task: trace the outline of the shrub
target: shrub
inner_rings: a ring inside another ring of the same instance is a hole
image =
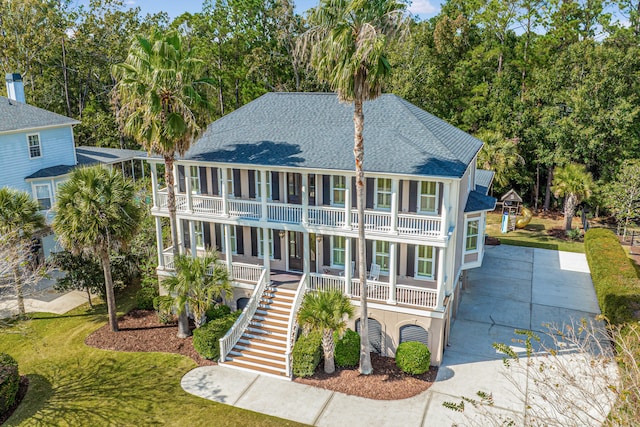
[[[611,230],[603,229],[590,229],[585,235],[585,249],[586,255],[601,311],[609,320],[613,324],[621,324],[633,319],[634,312],[640,305],[640,280],[632,263],[622,248],[617,237]]]
[[[322,334],[318,331],[313,331],[306,335],[301,335],[295,343],[292,353],[292,368],[294,376],[305,377],[313,375],[322,357],[322,351],[321,347],[322,339]]]
[[[430,352],[427,346],[422,343],[414,341],[400,343],[396,351],[396,365],[404,372],[413,375],[419,375],[425,373],[430,368]]]
[[[356,332],[348,328],[341,339],[338,333],[334,333],[335,348],[334,353],[335,365],[341,367],[352,367],[358,365],[360,356],[360,335]]]
[[[0,353],[0,417],[2,417],[11,406],[15,403],[15,399],[18,391],[20,379],[18,369],[18,365],[14,358],[7,354]]]
[[[207,322],[221,318],[230,315],[231,311],[230,307],[223,304],[217,304],[210,307],[205,313]]]
[[[220,350],[219,341],[228,331],[233,326],[239,315],[235,313],[231,313],[224,317],[213,320],[198,328],[193,331],[193,344],[194,348],[201,356],[211,360],[218,360],[220,357]]]
[[[153,298],[153,309],[156,310],[159,322],[162,324],[167,324],[171,323],[176,319],[172,312],[173,304],[173,298],[169,296],[157,296]]]
[[[136,296],[136,308],[143,310],[150,310],[154,309],[154,299],[159,296],[158,293],[158,289],[154,287],[143,287],[137,291]]]

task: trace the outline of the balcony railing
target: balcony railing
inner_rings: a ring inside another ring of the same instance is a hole
[[[251,283],[257,283],[264,269],[262,265],[249,264],[237,262],[232,262],[232,270],[230,273],[232,281],[234,280]],[[167,270],[175,270],[174,258],[172,253],[163,253],[164,267]],[[220,260],[217,262],[226,266],[226,261]],[[208,273],[211,275],[214,271],[210,268]]]

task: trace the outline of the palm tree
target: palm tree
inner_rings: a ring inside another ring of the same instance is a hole
[[[312,27],[302,38],[300,48],[306,51],[306,46],[310,45],[311,64],[316,71],[319,80],[328,84],[332,90],[336,91],[340,101],[354,104],[354,150],[356,177],[356,190],[358,217],[358,267],[361,286],[361,342],[360,373],[369,374],[373,371],[369,352],[367,302],[366,266],[364,220],[365,196],[363,127],[364,123],[363,105],[365,101],[375,99],[381,94],[383,81],[390,75],[391,68],[387,58],[386,52],[390,39],[401,34],[408,28],[404,3],[392,0],[321,0],[319,6],[310,12],[309,21]]]
[[[322,334],[322,344],[324,356],[324,367],[325,373],[330,374],[335,371],[334,354],[335,345],[333,335],[337,330],[341,335],[346,328],[345,316],[352,317],[354,313],[354,309],[349,299],[339,290],[331,290],[314,293],[307,293],[304,297],[301,307],[298,313],[298,321],[306,330],[319,330]]]
[[[564,197],[564,206],[565,230],[568,231],[572,229],[572,221],[577,205],[582,201],[589,198],[591,196],[594,186],[592,175],[586,169],[584,165],[570,163],[564,166],[556,168],[554,172],[553,185],[552,189],[555,197]]]
[[[505,189],[509,184],[513,176],[518,172],[516,168],[525,164],[523,157],[518,152],[518,147],[516,141],[512,139],[505,138],[501,132],[486,130],[482,130],[475,136],[485,143],[478,155],[477,164],[481,168],[494,171],[494,184],[501,189]]]
[[[141,208],[134,202],[135,192],[133,182],[123,177],[120,172],[97,166],[75,169],[68,181],[60,187],[56,204],[54,209],[56,213],[53,223],[53,227],[63,248],[75,254],[83,253],[94,255],[100,260],[104,274],[109,323],[113,332],[118,331],[113,283],[111,272],[110,251],[116,250],[130,242],[136,233],[142,215]]]
[[[188,306],[193,315],[196,329],[206,322],[206,311],[215,302],[217,298],[224,297],[228,298],[232,293],[228,271],[224,266],[217,264],[217,254],[208,252],[202,257],[195,257],[180,255],[175,259],[176,274],[163,280],[163,284],[169,292],[175,295],[174,299],[179,313]]]
[[[6,187],[0,188],[0,234],[8,236],[12,245],[25,245],[35,232],[45,226],[45,219],[41,212],[38,204],[28,193]],[[15,289],[17,294],[19,314],[21,316],[25,315],[24,297],[20,273],[20,267],[17,266],[13,268]]]
[[[114,104],[118,106],[116,118],[123,132],[134,139],[149,152],[163,156],[165,167],[165,181],[167,185],[167,198],[174,258],[179,254],[174,182],[174,165],[176,153],[183,155],[201,131],[201,124],[208,119],[208,115],[211,105],[207,96],[210,80],[199,77],[204,65],[203,61],[194,57],[193,51],[183,46],[179,33],[175,31],[161,32],[156,30],[149,39],[139,36],[134,39],[125,62],[114,66],[111,71],[117,81],[113,91]],[[187,313],[183,309],[179,321],[179,337],[187,337],[189,333]]]

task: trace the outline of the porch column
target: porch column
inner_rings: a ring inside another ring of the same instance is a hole
[[[310,272],[310,250],[309,237],[309,233],[305,231],[304,233],[303,231],[303,273],[305,274],[309,274]]]
[[[270,274],[270,250],[269,229],[265,227],[262,228],[263,238],[263,254],[264,268],[267,273],[267,280],[269,280]]]
[[[177,217],[176,221],[178,232],[178,250],[180,254],[184,254],[185,253],[184,240],[184,232],[183,223],[181,219]]]
[[[158,262],[158,266],[162,268],[166,267],[165,266],[164,259],[164,251],[162,235],[162,226],[160,217],[155,217],[156,238],[157,240]]]
[[[220,168],[220,195],[222,198],[222,214],[225,216],[229,216],[229,189],[227,186],[227,178],[228,168]]]
[[[185,188],[187,204],[187,212],[191,213],[193,210],[192,193],[191,184],[191,167],[187,165],[185,165]]]
[[[151,162],[150,165],[151,172],[152,194],[153,206],[158,208],[157,196],[158,184],[156,162]],[[144,171],[144,166],[143,169]]]
[[[308,173],[305,172],[301,174],[302,176],[302,224],[307,226],[308,221],[308,217],[309,195],[309,184]],[[305,242],[308,240],[306,238]]]
[[[268,221],[268,215],[267,196],[268,198],[266,185],[267,181],[267,171],[263,170],[260,170],[261,192],[260,198],[261,196],[262,221]],[[264,239],[267,240],[269,239]]]
[[[352,239],[349,237],[345,237],[345,269],[344,273],[345,283],[344,291],[346,296],[351,297],[352,270],[351,266],[352,264]]]
[[[130,162],[131,164],[132,178],[135,183],[136,180],[134,164],[134,161],[133,158]]]
[[[398,213],[398,203],[399,181],[397,178],[392,178],[391,181],[391,231],[392,233],[396,233],[397,229]]]
[[[345,223],[344,228],[351,229],[352,216],[351,213],[352,198],[357,196],[351,192],[351,187],[352,187],[351,183],[352,177],[348,176],[345,179]]]
[[[438,257],[437,270],[437,306],[434,308],[442,310],[443,308],[445,291],[444,287],[445,283],[445,249],[440,247],[437,250]]]
[[[232,268],[232,258],[231,235],[231,225],[227,224],[224,224],[224,237],[226,264],[228,271],[233,279]]]
[[[388,304],[396,305],[396,293],[397,271],[398,242],[390,242],[389,265],[389,295]],[[393,201],[392,203],[392,210],[393,208]]]
[[[193,258],[197,257],[197,245],[195,231],[195,223],[193,220],[189,220],[189,225],[190,245],[191,255]]]
[[[442,200],[440,208],[441,220],[441,235],[444,239],[447,235],[448,231],[448,215],[449,195],[449,191],[450,183],[443,183],[443,193]]]

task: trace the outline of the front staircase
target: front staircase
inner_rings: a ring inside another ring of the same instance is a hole
[[[294,290],[280,288],[276,285],[272,284],[267,286],[261,296],[258,307],[248,326],[238,341],[225,358],[224,365],[260,372],[277,376],[287,377],[287,354],[288,324],[296,293]]]

